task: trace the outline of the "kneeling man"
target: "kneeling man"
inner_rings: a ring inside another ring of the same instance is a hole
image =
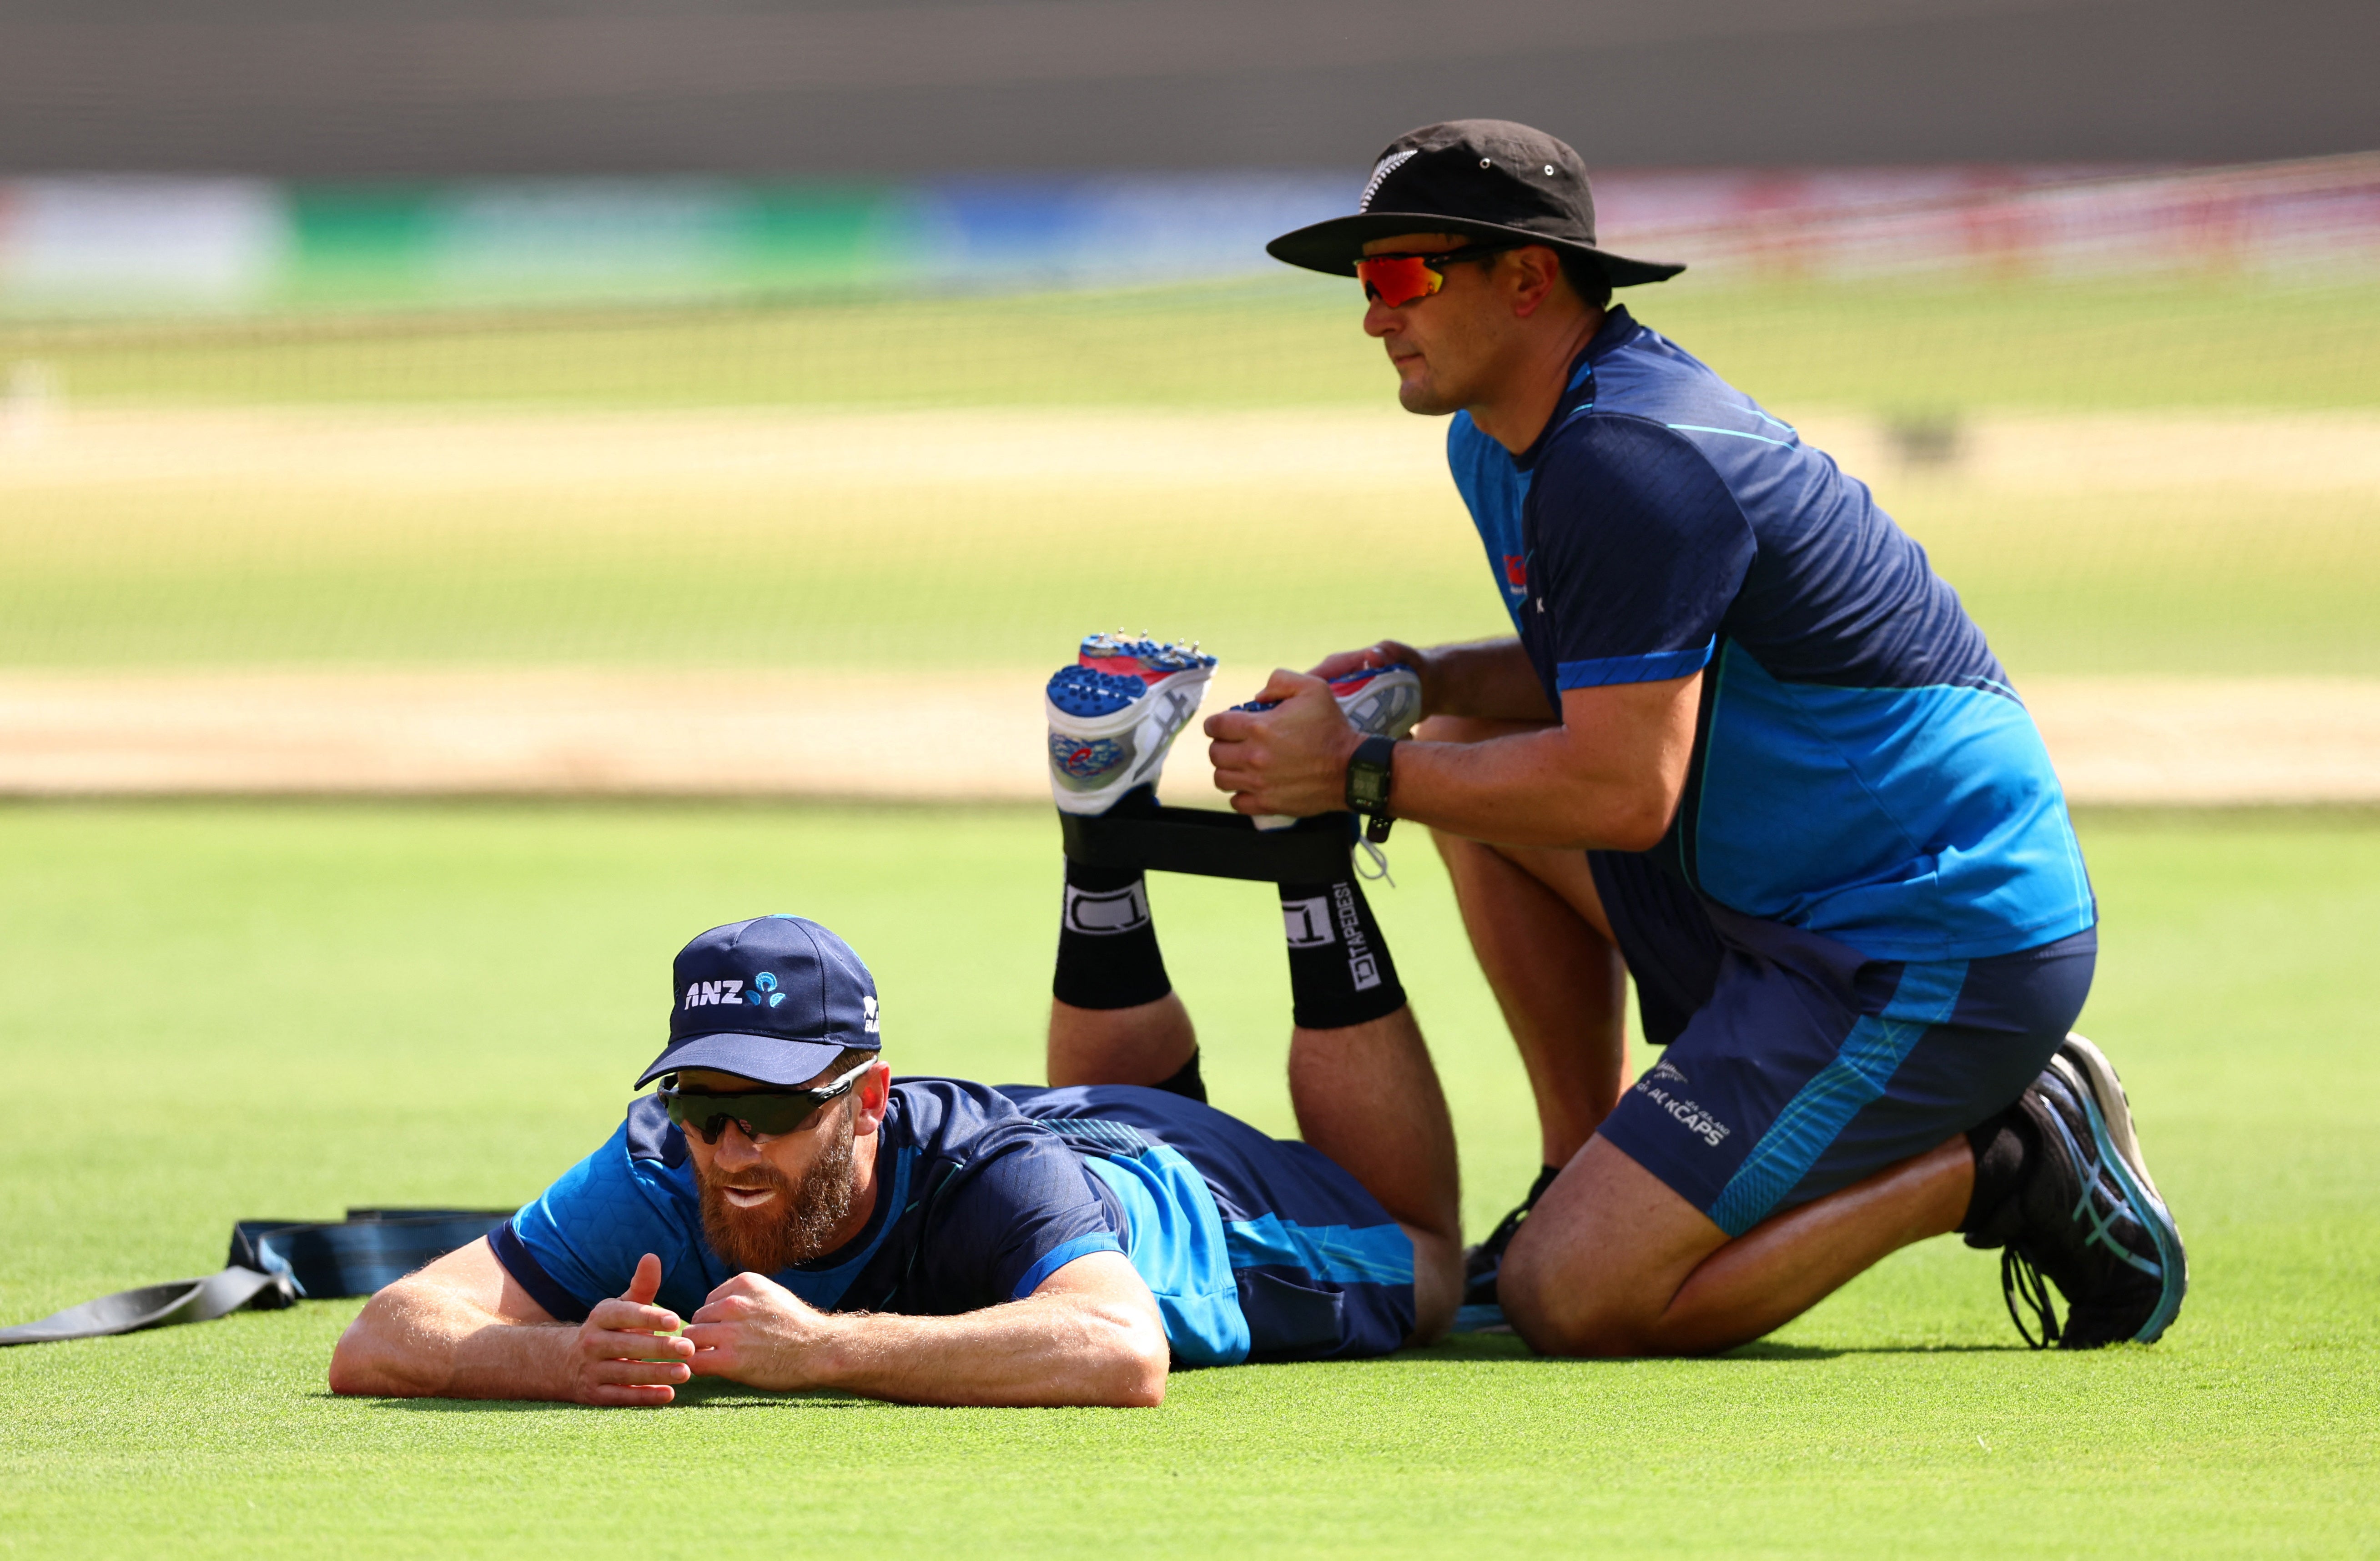
[[[1196,1081],[1038,1088],[891,1076],[882,1060],[873,977],[844,941],[813,921],[772,915],[709,930],[675,961],[670,1042],[638,1080],[662,1087],[634,1102],[611,1139],[498,1230],[374,1295],[335,1349],[329,1383],[340,1394],[557,1399],[601,1405],[661,1405],[697,1374],[771,1389],[823,1388],[930,1404],[1134,1406],[1160,1402],[1170,1365],[1376,1355],[1438,1337],[1451,1323],[1461,1286],[1453,1144],[1442,1096],[1409,1009],[1300,1038],[1291,1088],[1304,1143],[1276,1141],[1203,1103]],[[1103,949],[1133,965],[1125,1001],[1058,1002],[1052,1050],[1168,1051],[1189,1038],[1188,1016],[1160,974],[1147,986],[1155,937],[1136,885],[1121,914],[1088,916],[1073,890],[1068,914],[1097,931],[1067,938],[1061,966],[1097,987]]]

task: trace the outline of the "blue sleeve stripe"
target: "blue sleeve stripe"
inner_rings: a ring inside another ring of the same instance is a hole
[[[1664,426],[1675,430],[1702,432],[1747,440],[1784,448],[1792,448],[1793,441],[1777,439],[1745,431],[1703,425],[1679,424],[1671,423]]]
[[[1077,1259],[1099,1252],[1122,1252],[1121,1244],[1112,1232],[1099,1231],[1079,1236],[1061,1244],[1041,1258],[1020,1279],[1012,1295],[1012,1300],[1021,1300],[1032,1293],[1057,1270]]]
[[[516,1231],[513,1222],[508,1220],[492,1232],[488,1238],[492,1253],[513,1279],[557,1322],[583,1323],[592,1308],[566,1290],[548,1274]]]
[[[1716,635],[1699,647],[1639,655],[1559,662],[1557,685],[1564,690],[1661,681],[1691,675],[1707,664],[1715,649]]]

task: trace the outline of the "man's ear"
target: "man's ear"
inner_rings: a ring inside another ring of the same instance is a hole
[[[1549,247],[1531,246],[1508,252],[1506,259],[1509,269],[1507,285],[1510,289],[1515,319],[1528,319],[1537,312],[1560,284],[1562,277],[1559,258]]]
[[[880,1059],[873,1064],[854,1091],[854,1132],[870,1133],[876,1131],[889,1108],[890,1069]]]

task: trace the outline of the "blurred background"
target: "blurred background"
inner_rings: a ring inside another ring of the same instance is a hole
[[[1527,119],[1572,141],[1595,171],[1606,241],[1693,269],[1624,300],[1868,480],[1968,598],[2086,800],[2324,800],[2380,793],[2380,104],[2357,76],[2380,51],[2380,11],[2344,0],[1770,0],[1666,4],[986,0],[859,6],[726,0],[437,0],[395,10],[337,0],[6,0],[0,54],[0,792],[630,792],[1026,798],[1040,786],[1036,684],[1093,626],[1200,638],[1224,659],[1223,695],[1346,644],[1495,632],[1498,602],[1439,454],[1442,426],[1399,413],[1353,285],[1269,262],[1264,238],[1351,205],[1378,147],[1410,124],[1475,114]]]

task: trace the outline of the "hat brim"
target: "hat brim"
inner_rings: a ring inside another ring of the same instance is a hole
[[[712,1070],[779,1087],[798,1086],[819,1076],[848,1048],[842,1041],[790,1041],[782,1036],[718,1033],[691,1037],[664,1050],[636,1081],[638,1089],[664,1074],[686,1069]]]
[[[1404,233],[1453,233],[1475,238],[1511,238],[1593,258],[1614,288],[1665,281],[1685,271],[1685,264],[1643,260],[1621,256],[1585,244],[1514,226],[1451,218],[1442,214],[1375,212],[1330,219],[1284,234],[1267,244],[1267,252],[1283,262],[1325,273],[1352,277],[1365,243]]]

